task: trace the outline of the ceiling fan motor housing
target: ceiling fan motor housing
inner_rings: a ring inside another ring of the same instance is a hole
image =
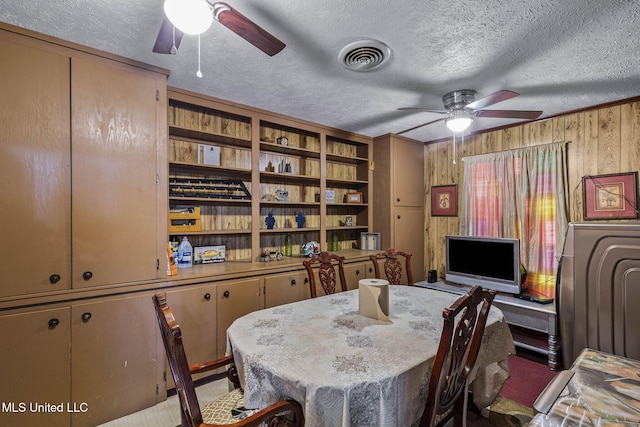
[[[442,97],[445,109],[450,112],[458,110],[462,110],[469,104],[475,101],[477,92],[474,90],[466,89],[449,92]]]

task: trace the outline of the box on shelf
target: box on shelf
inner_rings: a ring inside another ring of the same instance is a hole
[[[375,250],[379,251],[381,247],[381,233],[377,232],[361,232],[361,239],[360,250]]]
[[[200,207],[190,206],[185,207],[177,207],[170,209],[169,216],[169,232],[178,232],[201,231],[201,226]]]
[[[208,145],[204,144],[198,144],[198,163],[208,165],[220,166],[221,147]]]
[[[194,250],[194,264],[203,264],[210,263],[221,262],[225,261],[226,253],[225,255],[226,247],[223,245],[219,246],[210,246],[196,247]]]

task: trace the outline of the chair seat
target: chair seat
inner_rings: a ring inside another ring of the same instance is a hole
[[[237,388],[224,395],[205,406],[201,411],[204,423],[212,424],[227,425],[233,424],[238,422],[239,418],[233,418],[231,412],[232,409],[244,406],[244,395],[242,389]]]

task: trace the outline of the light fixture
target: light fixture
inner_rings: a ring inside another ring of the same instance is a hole
[[[210,27],[213,21],[213,13],[211,8],[206,0],[165,0],[164,5],[164,10],[167,17],[173,25],[185,34],[196,35],[203,33]]]
[[[456,132],[461,132],[467,129],[471,124],[473,120],[473,115],[462,108],[458,110],[453,110],[450,115],[446,120],[446,125],[451,131]]]

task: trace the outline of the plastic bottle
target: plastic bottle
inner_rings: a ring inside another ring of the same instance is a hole
[[[193,248],[186,236],[185,236],[179,246],[177,260],[178,264],[178,268],[187,268],[192,266],[193,252]]]
[[[333,251],[338,251],[339,247],[339,245],[338,234],[334,231],[331,236],[331,241],[330,250]]]
[[[285,241],[285,250],[284,255],[287,256],[292,256],[292,236],[289,232],[286,236]]]
[[[180,242],[178,238],[174,236],[171,238],[170,245],[173,257],[177,259],[177,255],[179,247]]]

